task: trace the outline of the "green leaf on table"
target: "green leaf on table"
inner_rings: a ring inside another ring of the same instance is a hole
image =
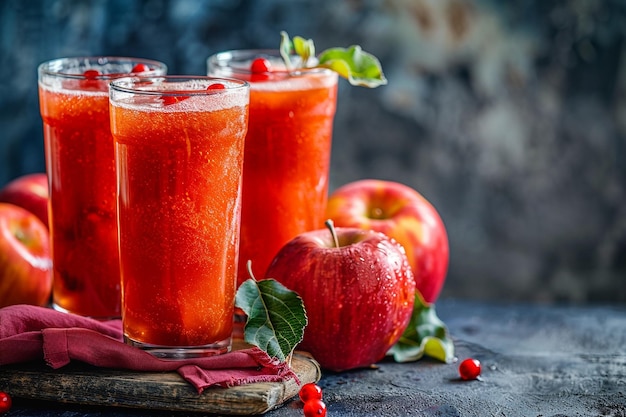
[[[454,344],[448,333],[447,327],[438,317],[436,313],[434,304],[430,305],[426,305],[419,294],[416,293],[414,309],[410,322],[398,342],[389,350],[388,355],[392,355],[397,362],[407,362],[416,361],[426,356],[439,360],[446,363],[451,363],[455,361],[454,350]]]
[[[244,338],[245,342],[256,346],[282,362],[285,362],[296,346],[302,340],[307,322],[307,318],[302,299],[294,292],[290,290],[274,279],[266,279],[258,281],[249,278],[239,288],[236,294],[236,306],[242,309],[247,316],[247,320],[244,330]]]
[[[387,84],[380,62],[375,56],[362,50],[361,46],[355,45],[345,48],[331,48],[321,52],[316,61],[310,58],[315,58],[315,47],[312,39],[305,39],[299,36],[295,36],[292,41],[286,31],[281,31],[280,53],[288,70],[294,70],[294,65],[290,58],[295,54],[301,58],[300,68],[329,68],[348,80],[352,85],[372,88]]]

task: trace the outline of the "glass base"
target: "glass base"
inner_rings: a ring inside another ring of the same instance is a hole
[[[182,359],[206,357],[218,355],[230,352],[232,345],[230,337],[221,341],[206,345],[200,346],[170,346],[154,345],[141,342],[132,339],[124,334],[124,340],[126,344],[142,349],[156,357],[166,359]]]
[[[109,316],[87,316],[76,313],[66,309],[57,304],[53,302],[52,303],[52,308],[57,311],[69,314],[74,314],[79,315],[83,317],[86,317],[91,318],[95,320],[102,321],[117,320],[121,319],[121,316],[117,315],[116,317],[115,315]]]

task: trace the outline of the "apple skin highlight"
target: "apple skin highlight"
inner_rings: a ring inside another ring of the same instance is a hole
[[[15,178],[0,189],[0,202],[9,203],[19,206],[29,211],[34,214],[48,227],[48,201],[49,197],[48,178],[45,173],[31,173]]]
[[[438,212],[430,202],[414,189],[403,184],[391,181],[371,179],[353,181],[338,188],[330,195],[327,206],[326,216],[334,221],[336,227],[354,227],[381,232],[393,238],[404,247],[414,275],[417,289],[425,302],[429,304],[435,303],[439,296],[445,282],[449,261],[449,244],[445,226]]]
[[[52,263],[50,255],[49,236],[47,227],[32,213],[16,205],[5,203],[0,203],[0,307],[17,304],[29,304],[43,306],[49,302],[52,284]]]
[[[415,283],[411,269],[403,249],[396,241],[381,233],[355,228],[335,228],[340,246],[335,246],[331,233],[326,229],[303,233],[290,241],[280,250],[268,268],[266,277],[275,279],[302,297],[309,321],[299,348],[310,352],[323,368],[334,371],[340,371],[369,366],[382,359],[400,337],[408,324],[413,310],[415,291]]]

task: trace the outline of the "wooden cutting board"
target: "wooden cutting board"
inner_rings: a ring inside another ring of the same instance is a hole
[[[30,363],[4,367],[0,367],[0,389],[10,393],[15,397],[88,405],[126,407],[157,410],[188,411],[233,415],[247,415],[262,414],[279,406],[297,394],[299,390],[298,384],[292,379],[278,383],[257,383],[228,388],[207,388],[201,395],[176,372],[136,372],[104,369],[78,363],[73,363],[56,371],[43,364]],[[307,354],[302,352],[295,352],[292,359],[292,367],[302,384],[309,382],[317,382],[321,376],[319,364]],[[235,349],[245,346],[234,344]]]

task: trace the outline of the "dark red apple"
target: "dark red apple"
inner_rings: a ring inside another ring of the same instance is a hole
[[[34,173],[21,176],[7,183],[0,191],[0,202],[9,203],[22,207],[34,214],[48,227],[48,201],[49,193],[47,175],[44,173]]]
[[[382,232],[396,240],[404,247],[414,274],[417,289],[426,303],[431,304],[437,300],[444,284],[449,262],[449,249],[447,233],[443,222],[434,206],[413,188],[397,182],[369,179],[352,182],[338,188],[329,197],[326,214],[327,218],[332,219],[337,227],[357,227]]]
[[[415,282],[404,249],[395,241],[382,233],[355,228],[334,228],[330,224],[328,229],[322,229],[301,234],[290,241],[282,248],[271,263],[265,276],[275,279],[302,297],[308,317],[308,324],[299,348],[310,352],[323,368],[339,371],[368,366],[382,359],[403,333],[410,320],[414,304]],[[330,231],[336,231],[336,238]]]
[[[16,304],[46,305],[50,297],[52,285],[52,265],[48,229],[34,214],[16,205],[5,203],[0,203],[0,307]]]

